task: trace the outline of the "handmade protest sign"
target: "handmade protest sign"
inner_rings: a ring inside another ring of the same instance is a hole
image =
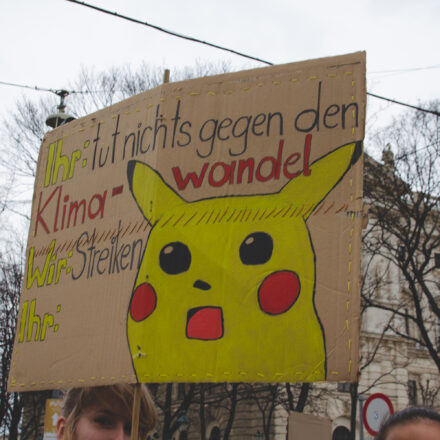
[[[359,325],[360,236],[362,216],[362,145],[365,115],[365,53],[359,53],[166,84],[53,130],[43,140],[38,163],[27,252],[27,260],[9,384],[10,390],[28,390],[139,381],[144,382],[287,381],[352,380],[356,377]]]

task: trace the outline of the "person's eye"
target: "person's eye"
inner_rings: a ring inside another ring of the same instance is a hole
[[[108,429],[113,427],[114,426],[114,422],[112,418],[108,416],[97,416],[94,420],[96,424],[97,424],[102,427]]]

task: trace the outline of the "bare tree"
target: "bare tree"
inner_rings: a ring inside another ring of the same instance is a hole
[[[161,423],[162,439],[171,439],[174,433],[177,432],[181,424],[181,417],[187,417],[187,414],[191,406],[196,403],[195,397],[196,387],[196,383],[186,384],[183,383],[179,384],[166,383],[168,384],[154,384],[150,386],[154,400],[161,414]],[[177,386],[177,393],[174,391]]]
[[[0,145],[0,169],[6,177],[0,187],[0,194],[2,198],[0,205],[0,212],[14,213],[29,218],[30,205],[40,144],[48,128],[45,122],[48,115],[55,112],[59,99],[54,93],[43,95],[40,100],[36,101],[24,97],[17,102],[15,107],[0,125],[0,132],[2,141]],[[67,112],[77,118],[81,117],[162,84],[164,71],[163,67],[152,67],[144,63],[135,70],[128,65],[112,68],[108,70],[96,72],[92,69],[82,68],[77,78],[66,87],[70,92],[66,99]],[[231,70],[229,63],[225,62],[215,63],[197,62],[195,66],[171,70],[171,80],[176,81],[228,72]]]
[[[365,197],[371,205],[371,218],[368,228],[368,240],[363,241],[368,254],[378,256],[390,264],[391,270],[396,267],[400,281],[394,292],[390,289],[387,302],[379,295],[362,295],[366,305],[385,311],[393,318],[390,323],[390,330],[396,335],[425,348],[440,372],[439,334],[440,310],[439,296],[440,290],[439,276],[440,256],[439,252],[440,238],[440,213],[439,209],[440,191],[440,140],[439,135],[440,123],[439,118],[427,113],[414,111],[405,114],[384,131],[378,133],[376,140],[385,149],[382,163],[372,160],[366,161],[365,172]],[[440,103],[434,102],[430,107],[438,111]]]
[[[12,353],[13,344],[15,336],[15,326],[18,314],[19,298],[23,272],[22,262],[15,260],[13,255],[7,257],[0,254],[0,360],[0,435],[8,434],[10,439],[17,439],[19,434],[19,426],[23,404],[22,397],[19,393],[8,393],[7,388],[7,384]]]
[[[261,422],[263,438],[267,440],[270,440],[272,425],[276,409],[284,404],[285,400],[284,384],[276,383],[267,383],[261,384],[257,383],[253,384],[248,383],[244,385],[244,394],[247,400],[254,404],[259,412],[261,417]]]

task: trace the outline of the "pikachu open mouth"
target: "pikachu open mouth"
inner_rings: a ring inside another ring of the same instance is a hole
[[[186,335],[189,339],[210,340],[216,340],[222,338],[224,330],[223,325],[223,316],[222,307],[206,306],[204,307],[199,307],[190,309],[187,314]]]

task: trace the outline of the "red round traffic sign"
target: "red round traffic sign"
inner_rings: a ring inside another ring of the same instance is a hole
[[[363,408],[363,423],[365,427],[369,434],[374,436],[378,434],[381,425],[388,417],[394,413],[394,409],[392,404],[389,398],[385,395],[381,393],[375,393],[370,396],[366,401]]]

